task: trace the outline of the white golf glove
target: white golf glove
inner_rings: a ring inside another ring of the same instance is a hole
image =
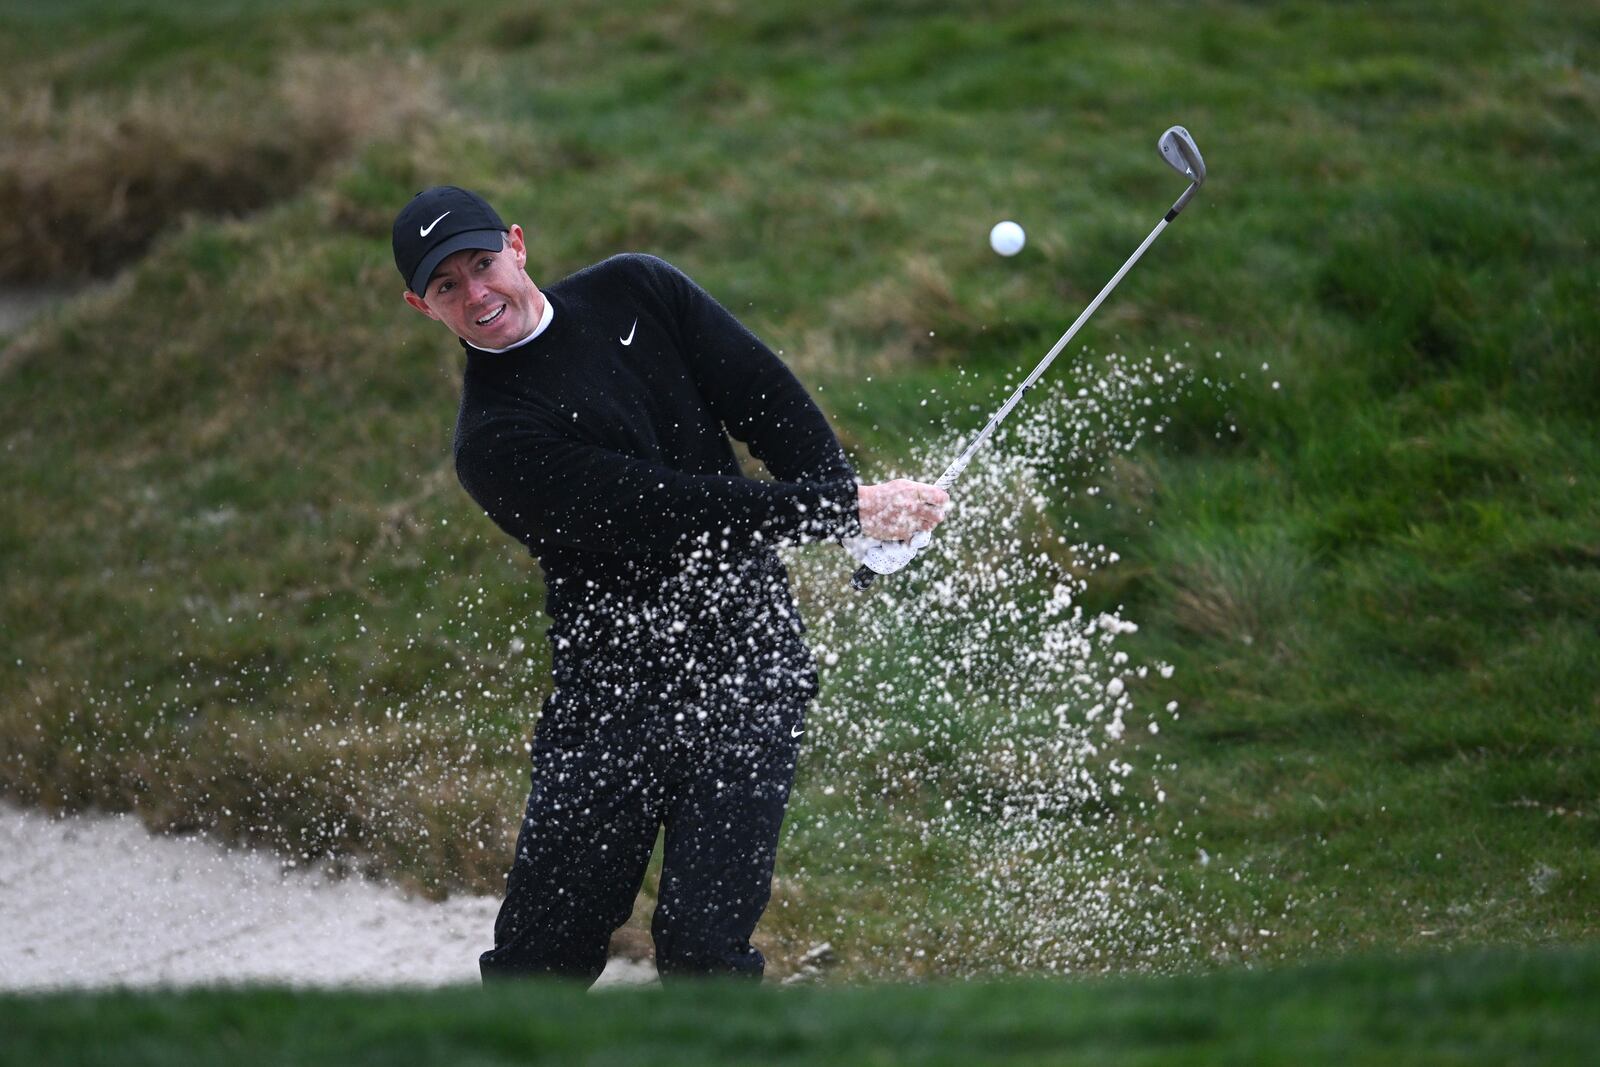
[[[920,531],[907,541],[885,541],[864,536],[843,538],[841,543],[850,556],[859,564],[864,564],[876,574],[884,575],[891,574],[905,567],[923,549],[931,543],[931,531]]]

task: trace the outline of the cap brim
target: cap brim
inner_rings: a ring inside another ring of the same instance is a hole
[[[462,250],[475,249],[490,251],[502,251],[505,245],[503,231],[487,229],[463,232],[452,236],[432,249],[423,259],[410,279],[410,290],[419,296],[425,295],[427,285],[438,265],[449,256]]]

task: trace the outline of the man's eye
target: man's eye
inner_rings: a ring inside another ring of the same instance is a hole
[[[493,261],[493,257],[485,257],[479,261],[479,269],[486,269]]]
[[[438,293],[441,295],[453,288],[453,283],[447,281],[445,282],[441,282],[438,288]]]

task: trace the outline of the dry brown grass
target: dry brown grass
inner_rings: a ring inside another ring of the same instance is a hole
[[[0,213],[10,221],[0,232],[0,281],[30,283],[113,274],[186,215],[228,215],[250,211],[291,194],[360,147],[426,122],[438,109],[433,81],[417,64],[399,64],[390,58],[311,55],[287,60],[267,86],[242,81],[219,90],[185,83],[163,90],[60,101],[48,87],[0,96]]]

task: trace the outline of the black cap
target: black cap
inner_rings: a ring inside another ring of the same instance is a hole
[[[417,194],[398,215],[393,225],[393,249],[397,267],[411,292],[422,295],[433,272],[447,256],[465,249],[500,251],[504,246],[503,234],[508,229],[494,209],[479,195],[455,186],[435,186]]]

